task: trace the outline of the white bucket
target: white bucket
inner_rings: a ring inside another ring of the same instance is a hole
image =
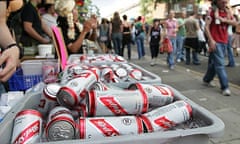
[[[52,55],[53,47],[53,45],[51,44],[41,44],[39,45],[38,46],[38,52],[40,56],[45,56]]]

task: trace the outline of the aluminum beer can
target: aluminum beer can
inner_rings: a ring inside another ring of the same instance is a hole
[[[87,96],[86,98],[86,102],[88,114],[90,116],[111,116],[116,115],[114,116],[125,115],[131,115],[140,114],[144,113],[148,111],[148,104],[149,106],[148,99],[146,93],[140,91],[120,90],[108,90],[106,91],[89,91]]]
[[[23,110],[18,113],[17,114],[14,120],[14,127],[13,129],[11,143],[14,144],[23,144],[32,143],[36,143],[40,142],[40,140],[42,132],[42,117],[41,113],[35,110],[31,109],[25,109],[27,110]]]
[[[132,69],[129,73],[129,77],[135,80],[139,80],[138,81],[142,79],[143,76],[142,71],[141,71],[137,69]]]
[[[46,116],[51,109],[58,105],[57,98],[57,96],[56,96],[61,86],[57,83],[50,83],[52,84],[47,84],[45,88],[43,90],[42,96],[40,100],[40,105],[39,103],[38,110],[44,115],[42,116]]]
[[[100,81],[95,83],[94,83],[90,89],[90,90],[94,90],[103,91],[109,90],[109,87],[102,82]]]
[[[149,102],[150,107],[157,107],[166,105],[172,103],[174,99],[174,94],[173,90],[169,87],[164,85],[156,85],[148,84],[136,83],[132,85],[130,85],[129,89],[137,89],[141,91],[144,91],[147,95]]]
[[[86,92],[90,89],[93,84],[98,81],[98,76],[94,71],[88,70],[84,70],[78,77],[71,80],[61,87],[57,95],[57,100],[60,105],[68,107],[73,107],[78,105],[80,101],[82,101],[85,97]]]
[[[66,108],[61,106],[57,106],[51,110],[48,116],[47,124],[45,130],[45,134],[48,141],[55,141],[66,140],[75,139],[75,124],[74,119],[70,110]]]
[[[192,109],[191,105],[186,102],[182,100],[178,100],[180,101],[177,101],[168,105],[161,107],[160,107],[142,115],[145,116],[151,122],[153,129],[153,131],[164,131],[169,129],[172,128],[178,124],[180,124],[187,121],[188,120],[192,117]]]
[[[121,116],[117,117],[97,117],[89,118],[91,117],[85,118],[79,118],[76,123],[77,123],[77,134],[79,139],[89,139],[93,140],[100,139],[106,137],[110,137],[123,135],[127,135],[140,134],[144,132],[144,129],[141,118],[134,116]]]

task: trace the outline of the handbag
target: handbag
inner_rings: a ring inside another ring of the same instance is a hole
[[[160,47],[160,53],[170,53],[174,50],[173,49],[171,42],[168,38],[165,38],[162,43]]]

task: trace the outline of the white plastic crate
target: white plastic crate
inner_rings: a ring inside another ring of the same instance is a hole
[[[102,139],[96,140],[77,140],[79,139],[73,140],[64,141],[48,142],[44,142],[47,144],[66,144],[64,143],[73,144],[79,143],[90,144],[166,144],[164,143],[173,144],[191,144],[195,143],[200,144],[209,144],[209,137],[219,137],[223,135],[225,126],[221,119],[220,119],[212,113],[192,101],[183,95],[175,89],[173,89],[175,94],[175,100],[184,100],[192,106],[193,110],[193,119],[171,130],[160,132],[147,133],[139,135],[131,135],[111,137],[107,137]],[[39,102],[41,96],[41,92],[34,93],[29,93],[24,97],[27,97],[20,102],[8,113],[0,124],[0,135],[1,143],[5,144],[10,143],[12,130],[13,126],[13,120],[15,116],[19,111],[24,109],[31,108],[35,109]],[[164,85],[163,83],[158,85]]]

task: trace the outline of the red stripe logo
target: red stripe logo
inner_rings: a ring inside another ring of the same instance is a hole
[[[30,125],[25,129],[21,132],[14,142],[14,144],[23,144],[25,143],[30,139],[36,135],[40,134],[40,122],[39,120],[35,122]]]
[[[173,96],[173,92],[169,89],[167,90],[166,89],[167,87],[158,86],[154,86],[162,93],[160,94],[168,96]],[[169,90],[169,93],[168,91]]]
[[[115,97],[102,97],[98,99],[109,109],[110,110],[111,110],[113,114],[118,115],[126,115],[128,114],[114,98]]]
[[[103,133],[101,134],[103,134],[108,137],[112,136],[116,136],[120,135],[119,133],[113,126],[103,119],[90,119],[89,121],[97,128]]]
[[[159,118],[155,120],[154,119],[154,123],[161,127],[165,129],[168,129],[176,125],[174,122],[168,119],[164,116]]]

